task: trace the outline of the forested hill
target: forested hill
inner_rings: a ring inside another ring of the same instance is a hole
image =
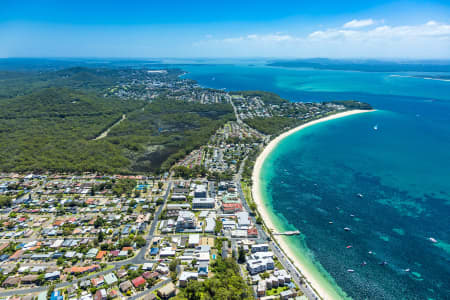
[[[148,76],[147,70],[140,69],[118,68],[111,69],[101,68],[72,67],[71,68],[54,71],[48,71],[44,72],[36,71],[21,71],[7,70],[9,71],[0,70],[0,100],[28,94],[34,91],[41,89],[55,87],[63,87],[86,92],[94,93],[98,95],[102,95],[110,88],[119,84],[129,82],[131,78],[144,78]],[[151,74],[151,78],[157,79],[163,77],[170,79],[175,78],[181,74],[181,70],[175,69],[170,69],[164,74]]]
[[[47,117],[47,118],[56,117],[62,118],[75,116],[84,117],[89,116],[112,115],[116,117],[124,112],[133,110],[144,105],[144,102],[133,102],[112,98],[104,98],[91,94],[83,93],[66,88],[46,88],[27,95],[0,101],[0,119],[17,119]]]
[[[119,173],[123,174],[153,172],[167,169],[175,161],[194,148],[206,143],[213,132],[234,116],[231,105],[222,103],[202,104],[170,99],[159,85],[151,92],[157,96],[150,99],[140,100],[141,96],[134,90],[119,97],[115,94],[105,96],[104,91],[120,88],[125,91],[135,81],[142,85],[147,82],[171,82],[171,78],[179,77],[179,71],[168,70],[167,72],[153,73],[146,70],[123,69],[117,70],[91,70],[83,68],[74,68],[66,70],[39,74],[34,74],[14,72],[8,79],[4,72],[0,78],[10,86],[14,85],[19,96],[8,95],[0,98],[0,172],[82,172]],[[121,123],[114,127],[102,139],[94,140],[124,116],[126,116]],[[3,86],[0,91],[12,92]],[[148,91],[139,87],[144,96]]]

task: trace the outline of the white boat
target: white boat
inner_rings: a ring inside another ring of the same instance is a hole
[[[435,238],[431,237],[429,237],[431,238],[427,239],[433,243],[438,243],[438,242]]]
[[[378,130],[378,124],[376,124],[373,128],[374,130]]]
[[[360,198],[363,198],[363,194],[359,193],[356,195]]]
[[[355,271],[352,269],[349,269],[346,271],[351,273]]]
[[[348,227],[345,227],[344,230],[346,231],[350,231],[352,230]]]

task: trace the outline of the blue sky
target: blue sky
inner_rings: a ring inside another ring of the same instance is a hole
[[[2,0],[0,12],[0,57],[201,57],[300,57],[413,58],[450,58],[450,4],[446,1],[338,1],[332,0],[298,1],[176,1],[83,1],[36,1]]]

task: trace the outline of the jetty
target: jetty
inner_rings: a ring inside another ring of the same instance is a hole
[[[294,231],[290,231],[280,232],[275,232],[272,234],[277,235],[284,235],[288,236],[299,235],[300,233],[300,231],[298,230]]]

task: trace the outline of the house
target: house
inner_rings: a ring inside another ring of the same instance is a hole
[[[120,291],[123,293],[127,292],[128,290],[132,288],[133,285],[132,285],[131,281],[127,280],[127,281],[121,283],[119,286]]]
[[[100,269],[100,265],[92,265],[90,266],[86,266],[82,267],[74,266],[65,270],[68,273],[73,275],[78,274],[89,273]]]
[[[135,288],[137,288],[146,284],[146,280],[141,276],[138,277],[132,280],[132,284],[133,284]]]
[[[21,283],[24,284],[33,284],[37,282],[38,281],[38,277],[40,276],[36,275],[26,275],[21,278]]]
[[[157,272],[151,272],[147,271],[143,273],[142,276],[146,279],[151,279],[156,278],[156,280],[159,276],[159,273]]]
[[[17,286],[18,285],[20,281],[20,277],[18,276],[11,276],[4,280],[1,286],[5,288]]]
[[[103,276],[100,276],[96,278],[92,278],[91,280],[92,284],[94,287],[98,287],[103,285],[105,283],[104,278]]]
[[[168,299],[176,295],[176,288],[174,284],[171,282],[158,289],[157,293],[160,298],[163,299]]]
[[[117,281],[118,283],[118,279],[114,273],[109,273],[104,276],[104,280],[107,285],[111,285],[116,283]]]
[[[152,270],[153,268],[153,263],[144,263],[142,267],[143,270],[148,271]]]
[[[127,271],[124,269],[119,269],[117,272],[118,277],[121,278],[125,277],[127,275]]]
[[[55,271],[53,272],[45,273],[44,277],[46,281],[47,280],[56,280],[60,278],[60,273],[59,271]]]
[[[97,290],[97,291],[94,296],[94,300],[107,300],[107,293],[105,289],[101,289]]]
[[[177,252],[171,248],[173,247],[164,247],[166,248],[162,248],[159,255],[160,257],[164,257],[175,256],[175,252]]]
[[[199,275],[197,272],[190,272],[184,271],[180,274],[179,281],[179,286],[182,287],[186,287],[189,280],[197,280]]]

